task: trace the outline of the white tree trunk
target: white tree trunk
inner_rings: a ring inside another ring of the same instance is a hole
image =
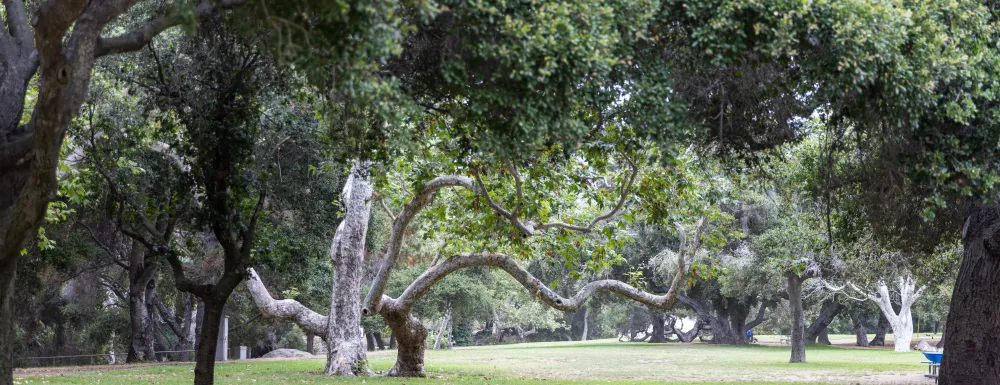
[[[900,295],[900,309],[898,314],[892,307],[891,295],[885,282],[881,280],[877,285],[877,294],[865,294],[871,301],[876,302],[889,322],[894,334],[894,344],[896,352],[909,352],[913,331],[913,325],[911,311],[912,306],[922,293],[926,286],[916,289],[916,281],[910,276],[898,278],[898,287]]]

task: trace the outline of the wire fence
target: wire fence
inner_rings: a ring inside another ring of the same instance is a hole
[[[116,352],[111,352],[103,354],[66,355],[55,356],[17,357],[19,367],[47,367],[70,366],[109,365],[122,364],[126,363],[127,354]],[[195,362],[195,350],[171,350],[154,352],[154,362]],[[255,352],[253,348],[245,347],[231,347],[226,350],[225,360],[238,360],[259,357],[263,352]],[[217,360],[222,360],[217,353]]]

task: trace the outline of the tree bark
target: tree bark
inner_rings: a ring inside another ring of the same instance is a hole
[[[383,311],[383,318],[392,329],[398,343],[396,364],[386,374],[393,377],[424,377],[424,355],[426,346],[427,330],[416,318],[409,314],[408,308],[405,312]]]
[[[145,282],[135,282],[129,290],[130,332],[130,344],[126,362],[130,363],[155,360],[155,338],[152,314],[149,310],[151,304],[147,295],[151,287],[155,290],[155,282],[151,279]]]
[[[583,318],[583,328],[582,332],[581,341],[587,341],[588,337],[588,330],[589,326],[588,321],[589,310],[589,306],[584,309]]]
[[[7,343],[14,341],[14,310],[12,305],[13,299],[14,284],[17,260],[17,259],[0,260],[0,384],[8,385],[13,383],[13,343]]]
[[[829,325],[841,311],[843,307],[837,300],[836,295],[832,298],[823,302],[819,316],[812,322],[805,332],[805,338],[808,343],[816,343],[820,336],[825,336]],[[828,337],[825,342],[820,341],[830,346]]]
[[[665,321],[663,315],[656,312],[650,311],[649,314],[649,319],[652,326],[652,333],[649,342],[652,343],[662,343],[667,342],[666,338],[665,327]]]
[[[310,354],[315,354],[314,349],[314,342],[315,336],[311,333],[306,333],[306,351]]]
[[[971,204],[962,236],[964,249],[963,257],[954,289],[943,336],[946,340],[944,344],[946,354],[943,355],[939,384],[945,385],[968,384],[1000,384],[1000,214],[994,206]]]
[[[885,346],[885,338],[887,331],[889,327],[889,322],[885,315],[880,312],[879,319],[876,329],[875,335],[869,343],[870,346]]]
[[[854,330],[856,337],[856,345],[863,347],[869,347],[869,341],[867,337],[867,331],[863,323],[859,314],[852,312],[851,315],[852,326]]]
[[[330,250],[330,256],[335,266],[329,315],[324,317],[294,300],[276,300],[271,297],[256,271],[249,269],[250,276],[246,284],[256,305],[266,317],[292,320],[304,330],[322,337],[327,343],[327,361],[324,371],[327,375],[366,375],[370,373],[367,361],[365,335],[360,323],[361,313],[361,281],[363,273],[364,246],[370,214],[370,203],[372,196],[372,189],[365,170],[360,166],[356,166],[345,185],[342,195],[346,213],[334,236]]]
[[[332,242],[330,254],[335,266],[331,305],[329,315],[327,342],[330,347],[325,371],[326,375],[368,375],[371,371],[368,365],[366,351],[362,341],[364,332],[361,326],[361,305],[363,269],[366,236],[368,227],[373,190],[367,174],[368,170],[359,164],[355,166],[342,193],[346,214]]]
[[[195,385],[214,385],[214,366],[216,358],[217,348],[217,342],[220,330],[220,322],[223,316],[224,302],[220,303],[205,301],[203,314],[201,334],[198,337],[198,347],[196,353],[196,363],[194,371],[195,375],[194,382]]]
[[[372,333],[366,333],[367,351],[374,351],[375,349],[375,345],[374,338]]]
[[[790,363],[806,363],[804,316],[804,312],[802,302],[802,295],[801,290],[804,279],[793,273],[786,273],[787,283],[787,291],[789,299],[789,305],[792,311],[791,342],[791,354]]]

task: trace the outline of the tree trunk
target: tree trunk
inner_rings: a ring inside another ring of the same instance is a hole
[[[867,336],[867,331],[863,323],[859,314],[852,313],[851,316],[852,326],[854,330],[856,337],[856,345],[863,347],[869,347],[869,342]]]
[[[386,350],[385,345],[382,334],[379,332],[374,332],[373,334],[378,351],[379,350]]]
[[[449,319],[447,333],[447,349],[451,350],[453,347],[454,342],[453,333],[453,320],[450,316]]]
[[[195,375],[194,382],[195,385],[214,385],[214,367],[217,350],[217,342],[220,330],[220,322],[223,316],[224,303],[216,303],[205,300],[199,310],[202,315],[201,333],[198,337],[198,347],[196,353],[196,363],[194,371]]]
[[[201,299],[197,297],[197,312],[195,316],[195,336],[194,340],[195,360],[197,360],[197,352],[200,348],[202,332],[205,318],[204,317],[206,307],[205,302]]]
[[[652,311],[649,314],[650,323],[652,324],[652,333],[649,342],[652,343],[662,343],[666,342],[665,323],[664,317],[660,314]]]
[[[964,254],[952,296],[949,313],[946,321],[944,335],[947,340],[944,344],[946,353],[943,357],[939,384],[945,385],[968,384],[1000,384],[1000,214],[995,207],[974,204],[970,208],[963,233]]]
[[[310,354],[315,354],[314,349],[314,341],[315,337],[314,335],[310,333],[306,333],[306,351]]]
[[[396,349],[397,345],[396,339],[396,335],[395,331],[391,331],[390,333],[389,344],[389,349]]]
[[[787,292],[789,299],[789,305],[792,311],[791,344],[792,345],[790,363],[806,363],[804,319],[804,312],[802,304],[801,288],[803,280],[796,275],[787,272]]]
[[[373,351],[375,350],[375,346],[374,337],[372,333],[366,333],[367,351]]]
[[[808,343],[817,343],[817,341],[821,335],[825,336],[829,325],[841,311],[842,307],[835,297],[823,302],[819,315],[806,330],[805,334],[805,338]],[[828,337],[825,342],[825,344],[830,345]]]
[[[143,270],[141,266],[133,266],[130,271],[129,305],[130,319],[130,343],[126,362],[130,363],[155,360],[154,351],[155,337],[154,332],[153,313],[149,310],[154,305],[150,302],[152,291],[155,291],[155,281],[153,277],[153,273]],[[139,248],[138,244],[134,246],[135,250]]]
[[[361,326],[361,310],[363,269],[366,236],[369,223],[370,211],[373,190],[367,176],[368,171],[359,165],[354,168],[342,193],[346,214],[332,242],[330,254],[334,261],[335,267],[332,294],[333,302],[330,306],[327,341],[329,346],[327,364],[325,370],[326,375],[368,375],[371,371],[367,362],[367,356],[362,340],[364,338]]]
[[[589,306],[584,309],[583,318],[583,328],[582,332],[581,341],[587,341],[588,337],[588,329],[589,327],[588,322],[589,310]]]
[[[824,328],[822,332],[820,334],[818,339],[818,343],[824,344],[827,345],[832,345],[832,343],[829,338],[828,332],[828,328]]]
[[[0,259],[0,384],[9,385],[13,383],[13,348],[14,334],[13,328],[14,324],[13,295],[16,272],[17,258]]]
[[[184,306],[184,312],[182,316],[181,327],[181,335],[178,335],[178,340],[173,350],[177,351],[172,356],[172,361],[186,361],[190,360],[190,354],[186,351],[190,349],[191,341],[198,336],[192,333],[192,329],[195,323],[194,316],[195,318],[194,302],[191,295],[184,295],[185,299]]]
[[[889,324],[888,320],[885,315],[880,313],[880,317],[877,326],[875,335],[869,343],[870,346],[885,346],[885,337]]]
[[[382,314],[386,322],[392,330],[398,344],[396,364],[388,371],[387,375],[393,377],[424,377],[424,356],[428,331],[417,319],[407,312],[391,312],[387,311]]]
[[[450,320],[450,311],[451,313],[450,306],[442,318],[441,324],[438,329],[437,335],[433,347],[436,350],[440,348],[443,336],[444,336],[447,329],[447,326]]]

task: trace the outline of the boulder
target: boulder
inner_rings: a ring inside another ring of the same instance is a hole
[[[938,348],[928,343],[925,339],[921,338],[915,345],[913,349],[924,352],[937,352]]]
[[[262,356],[262,358],[311,358],[315,356],[307,352],[299,350],[293,349],[276,349]]]

